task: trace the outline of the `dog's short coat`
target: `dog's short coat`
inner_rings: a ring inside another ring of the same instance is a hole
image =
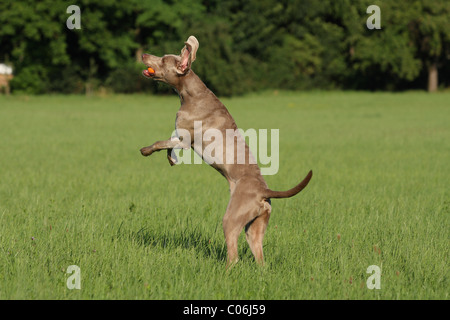
[[[140,150],[143,156],[150,156],[154,151],[167,150],[168,162],[172,165],[178,160],[172,154],[172,149],[182,148],[187,149],[192,148],[202,156],[205,148],[212,141],[202,141],[201,150],[196,150],[194,146],[194,121],[202,121],[202,133],[211,128],[220,130],[225,138],[227,129],[238,130],[234,120],[226,108],[191,69],[191,65],[195,60],[199,45],[198,40],[191,35],[185,43],[180,55],[165,55],[161,57],[146,54],[142,55],[142,60],[149,69],[143,71],[143,76],[170,84],[179,94],[181,106],[177,113],[175,126],[177,130],[182,129],[187,130],[190,134],[190,139],[183,139],[183,136],[173,137],[168,140],[158,141],[151,145]],[[263,264],[263,238],[271,213],[270,198],[285,198],[293,196],[306,187],[312,176],[311,170],[301,183],[287,191],[273,191],[269,189],[260,171],[258,165],[246,158],[244,163],[239,164],[236,160],[238,144],[234,144],[234,163],[211,163],[211,166],[221,173],[229,182],[231,196],[223,220],[223,228],[228,252],[227,267],[238,261],[237,243],[240,232],[245,228],[246,238],[257,263]],[[245,154],[250,155],[249,146],[244,142]],[[226,143],[223,147],[223,159],[226,159]]]

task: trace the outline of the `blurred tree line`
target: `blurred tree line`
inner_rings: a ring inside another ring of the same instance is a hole
[[[189,35],[195,35],[201,43],[193,69],[217,95],[231,95],[266,89],[305,90],[315,88],[327,89],[386,90],[425,89],[432,91],[450,85],[450,0],[398,0],[394,1],[356,0],[177,0],[129,0],[125,1],[103,0],[56,1],[52,0],[0,0],[0,61],[13,66],[15,76],[11,83],[14,92],[41,93],[55,92],[68,93],[87,93],[104,87],[122,93],[144,92],[169,92],[168,88],[143,78],[141,72],[144,67],[139,58],[143,52],[161,55],[168,53],[179,53]],[[65,22],[71,14],[66,12],[67,6],[75,4],[81,8],[81,29],[68,30]],[[365,12],[372,3],[381,8],[381,30],[367,29],[366,22],[371,14]]]

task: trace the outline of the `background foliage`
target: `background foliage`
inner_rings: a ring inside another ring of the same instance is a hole
[[[0,60],[13,66],[15,75],[11,84],[13,92],[42,93],[54,92],[69,93],[89,93],[100,88],[126,93],[147,91],[166,92],[171,89],[145,80],[141,75],[142,66],[137,59],[144,52],[160,55],[167,53],[179,53],[185,39],[192,34],[199,38],[200,48],[193,69],[217,95],[232,95],[270,88],[296,90],[315,88],[328,89],[400,90],[429,88],[429,76],[433,70],[438,72],[439,87],[450,85],[450,2],[443,0],[408,0],[390,1],[358,0],[324,1],[302,0],[291,1],[255,0],[219,0],[210,1],[192,0],[170,1],[155,0],[149,1],[80,0],[76,1],[30,0],[0,0]],[[381,10],[381,30],[370,30],[366,28],[367,6],[377,4]],[[70,14],[65,11],[72,3],[81,7],[81,30],[69,30],[65,24]]]

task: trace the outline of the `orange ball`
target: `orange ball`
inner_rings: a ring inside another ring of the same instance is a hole
[[[151,73],[155,73],[155,70],[153,68],[149,67],[148,68],[147,70]]]

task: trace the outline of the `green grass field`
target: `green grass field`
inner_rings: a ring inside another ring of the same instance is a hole
[[[294,198],[271,201],[273,209],[264,243],[266,266],[257,267],[242,233],[239,244],[240,262],[229,271],[225,272],[226,252],[221,222],[229,197],[227,181],[206,164],[170,166],[163,151],[145,159],[139,152],[139,148],[170,136],[180,101],[175,95],[168,97],[115,95],[103,97],[65,96],[0,96],[0,299],[449,299],[450,161],[450,93],[429,94],[422,92],[394,93],[322,92],[302,93],[268,92],[260,95],[223,99],[240,128],[280,128],[280,166],[277,175],[265,177],[273,190],[286,190],[294,186],[312,169],[314,176],[307,188]],[[366,284],[370,264],[381,267],[381,289],[368,290]],[[78,265],[81,271],[81,289],[67,289],[69,265]]]

